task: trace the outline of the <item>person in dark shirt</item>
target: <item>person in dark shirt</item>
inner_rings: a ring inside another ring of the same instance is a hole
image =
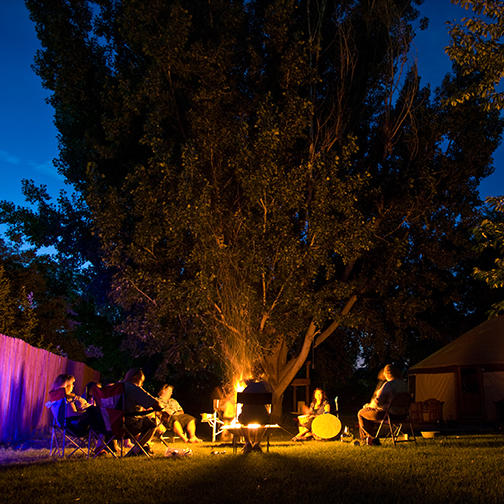
[[[159,401],[142,388],[145,380],[145,376],[142,369],[133,368],[126,373],[124,381],[125,410],[128,415],[125,420],[125,425],[132,434],[137,436],[139,444],[145,448],[147,452],[151,451],[148,442],[152,439],[157,427],[156,421],[148,416],[142,414],[142,411],[149,410],[160,411],[164,408]],[[132,453],[137,455],[141,450],[133,448]],[[135,417],[134,413],[139,413]]]
[[[395,396],[400,393],[408,392],[408,386],[401,378],[401,374],[398,369],[388,363],[383,370],[385,379],[384,384],[374,393],[370,402],[364,405],[358,413],[358,417],[360,436],[361,442],[365,443],[369,445],[379,444],[377,439],[375,439],[375,434],[371,434],[371,431],[376,431],[376,424],[384,418],[387,407]]]
[[[241,433],[245,440],[245,445],[243,449],[243,453],[248,453],[253,451],[262,452],[260,444],[266,430],[263,426],[269,423],[270,415],[270,411],[267,404],[249,404],[245,403],[243,407],[238,419],[242,426]],[[242,393],[257,394],[261,394],[269,392],[266,382],[258,379],[257,380],[251,379],[246,382],[247,384]]]

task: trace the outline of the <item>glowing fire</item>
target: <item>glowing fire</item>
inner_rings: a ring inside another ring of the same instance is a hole
[[[246,383],[242,373],[240,373],[240,376],[234,380],[233,389],[235,393],[241,392],[245,389],[246,385]]]
[[[232,422],[233,425],[239,424],[238,418],[241,412],[242,408],[241,404],[236,403],[236,394],[243,391],[246,386],[246,379],[248,379],[251,377],[244,378],[243,372],[240,372],[239,377],[236,377],[233,382],[233,387],[234,401],[236,404],[236,413],[235,417]]]

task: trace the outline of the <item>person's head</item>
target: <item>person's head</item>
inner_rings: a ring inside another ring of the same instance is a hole
[[[140,368],[133,368],[129,370],[126,373],[123,381],[131,383],[140,387],[142,387],[145,380],[145,376],[142,369]]]
[[[52,389],[55,390],[59,388],[64,388],[66,394],[70,394],[73,389],[75,381],[75,376],[68,374],[61,374],[56,377]]]
[[[91,381],[91,382],[88,383],[85,388],[86,397],[88,400],[89,402],[89,399],[92,399],[95,387],[101,388],[101,384],[100,383]]]
[[[324,392],[321,388],[316,388],[313,392],[312,401],[317,403],[321,403],[322,401],[326,400],[326,396]]]
[[[384,368],[383,370],[384,376],[387,381],[391,381],[395,379],[399,379],[401,378],[401,374],[399,370],[394,366],[390,364],[387,364]]]
[[[173,385],[172,385],[167,384],[163,385],[159,391],[158,396],[162,401],[167,401],[172,397],[173,389],[174,389]]]

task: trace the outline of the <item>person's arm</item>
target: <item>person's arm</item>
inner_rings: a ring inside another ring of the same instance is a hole
[[[156,411],[160,411],[163,410],[163,405],[155,398],[143,389],[143,388],[133,385],[128,388],[127,394],[131,394],[132,397],[137,406],[140,406],[146,409],[152,409]]]
[[[81,397],[74,393],[69,393],[71,394],[66,394],[66,398],[69,409],[71,413],[82,414],[90,405],[85,399]]]
[[[153,404],[152,407],[155,411],[161,411],[163,410],[163,406],[160,402],[156,400],[156,403]]]
[[[303,416],[304,415],[309,415],[311,413],[311,409],[307,406],[305,405],[307,404],[303,404],[302,407]]]
[[[330,413],[330,405],[328,401],[325,401],[324,408],[324,412],[326,413]]]

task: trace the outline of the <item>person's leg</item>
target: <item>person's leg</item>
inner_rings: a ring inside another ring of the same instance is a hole
[[[189,441],[180,422],[176,419],[173,423],[172,428],[173,432],[178,436],[186,443]]]
[[[297,436],[298,438],[302,438],[306,436],[310,431],[306,426],[301,426],[300,425],[298,434]]]
[[[138,440],[139,444],[143,447],[149,443],[149,442],[152,438],[153,437],[157,427],[156,426],[152,426],[151,428],[142,433],[139,439]]]
[[[368,434],[364,426],[364,420],[362,415],[363,409],[362,409],[358,411],[357,415],[359,427],[359,436],[361,441],[365,440],[365,439]]]
[[[143,417],[138,419],[137,425],[138,429],[138,433],[135,437],[137,443],[142,446],[148,453],[150,449],[148,446],[149,441],[151,440],[155,433],[157,428],[156,422],[146,417]],[[142,452],[139,447],[134,445],[131,449],[129,453],[134,454],[141,454]],[[133,431],[132,434],[136,434]]]
[[[253,430],[253,437],[251,440],[252,449],[255,451],[262,451],[260,448],[260,444],[263,438],[267,428],[261,427],[258,428]]]
[[[310,434],[310,430],[308,424],[308,418],[304,417],[298,417],[298,434],[291,439],[295,441],[305,439]]]
[[[160,436],[162,436],[167,430],[166,426],[162,423],[160,423],[157,427],[155,434],[155,435]]]
[[[367,438],[374,438],[376,434],[376,422],[379,422],[383,417],[384,412],[382,410],[378,410],[374,408],[366,408],[359,409],[358,415],[360,439],[363,441]]]
[[[189,442],[196,443],[201,442],[201,438],[200,440],[196,435],[196,424],[195,419],[191,419],[188,423],[186,427],[187,432],[189,436]]]
[[[240,430],[241,435],[244,439],[245,440],[245,444],[242,450],[243,453],[250,453],[252,450],[252,446],[251,442],[249,429],[246,427],[242,427]]]

